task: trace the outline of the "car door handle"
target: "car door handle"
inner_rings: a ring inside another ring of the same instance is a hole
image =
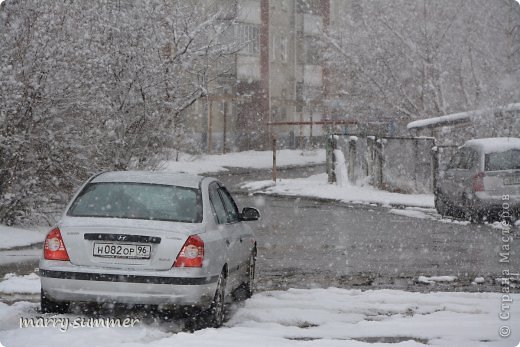
[[[229,239],[225,239],[227,240],[225,241],[228,248],[230,246],[230,242]]]

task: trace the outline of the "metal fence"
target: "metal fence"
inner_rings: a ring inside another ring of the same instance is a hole
[[[433,192],[436,174],[438,165],[442,165],[451,155],[452,146],[444,146],[441,154],[434,150],[436,145],[434,137],[381,137],[362,135],[357,136],[351,135],[333,135],[330,140],[331,144],[326,147],[342,149],[346,160],[349,180],[356,184],[370,184],[380,189],[396,192],[409,193],[428,193]],[[329,174],[334,174],[332,165],[328,170]]]

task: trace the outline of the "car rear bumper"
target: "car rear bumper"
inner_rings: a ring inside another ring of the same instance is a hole
[[[105,303],[140,304],[175,306],[182,306],[193,305],[203,307],[208,307],[213,299],[217,284],[218,276],[198,277],[181,277],[164,274],[129,273],[113,272],[88,271],[84,268],[82,271],[60,270],[54,269],[40,269],[41,285],[47,296],[56,301],[94,302]]]
[[[503,212],[508,211],[510,215],[517,215],[520,211],[520,196],[513,195],[509,195],[507,199],[503,198],[502,195],[491,195],[487,193],[483,192],[477,192],[475,196],[472,207],[480,211]]]

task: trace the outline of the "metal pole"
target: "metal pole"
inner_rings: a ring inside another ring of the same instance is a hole
[[[383,139],[381,138],[376,138],[377,157],[378,169],[377,167],[378,172],[377,173],[378,177],[377,181],[377,185],[379,189],[384,189],[383,187],[384,183],[383,174],[383,152],[384,148],[383,143]]]
[[[303,154],[304,145],[303,132],[303,112],[300,112],[300,129],[299,127],[300,133],[300,147],[302,151],[302,156]]]
[[[226,101],[224,101],[223,104],[224,109],[223,112],[223,154],[226,154],[226,137],[227,119],[227,106],[228,106]]]
[[[414,142],[414,153],[413,151],[414,159],[414,170],[413,174],[414,186],[415,191],[417,191],[418,185],[418,162],[419,158],[418,157],[418,153],[419,149],[418,148],[419,144],[419,140],[418,139],[414,139],[413,144]]]
[[[431,160],[432,174],[431,172],[432,178],[432,191],[435,193],[433,194],[437,193],[437,185],[439,169],[439,150],[437,146],[436,147],[436,142],[437,141],[433,140],[433,145],[431,149]]]
[[[294,112],[292,120],[295,121],[298,114],[299,103],[298,94],[297,71],[298,67],[297,62],[297,46],[298,48],[297,41],[298,39],[297,22],[296,18],[297,14],[297,0],[293,0],[293,10],[292,14],[293,26],[293,33],[292,31],[293,39],[293,76],[294,108]],[[302,127],[300,124],[300,139],[301,137],[301,131]],[[297,143],[295,142],[293,147],[297,148]],[[302,120],[300,115],[300,121]]]
[[[311,149],[312,149],[313,141],[313,117],[311,113],[310,120],[310,136],[309,141]]]
[[[327,138],[327,152],[328,182],[331,183],[335,183],[336,181],[335,162],[336,160],[334,151],[336,148],[336,140],[334,135],[333,134],[329,134]]]
[[[276,141],[277,141],[275,137],[273,137],[272,140],[272,145],[273,159],[272,176],[272,180],[276,183],[277,176],[276,161]]]
[[[269,0],[267,2],[268,21],[267,26],[267,57],[268,91],[268,117],[269,125],[272,121],[272,110],[271,87],[271,38],[271,14],[270,7],[271,5]],[[273,128],[270,124],[268,127],[268,137],[274,137]]]
[[[208,138],[207,136],[208,145],[207,143],[208,147],[207,150],[208,154],[211,154],[212,148],[212,116],[211,112],[212,102],[209,98],[210,97],[206,96],[207,101],[207,105],[208,111],[207,109],[208,115]]]

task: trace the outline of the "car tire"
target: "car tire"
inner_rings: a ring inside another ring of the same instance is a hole
[[[41,309],[41,313],[52,313],[63,314],[68,312],[69,311],[70,303],[68,302],[57,302],[53,300],[50,299],[42,289],[41,292],[41,300],[40,305]]]
[[[455,207],[447,202],[445,197],[444,196],[440,194],[436,194],[435,197],[435,207],[438,213],[443,217],[455,217],[456,215]]]
[[[249,259],[248,272],[248,276],[247,281],[244,286],[245,288],[246,294],[246,298],[251,298],[254,292],[254,282],[256,271],[255,272],[256,264],[256,249],[253,249]]]
[[[210,306],[203,315],[203,318],[205,322],[204,326],[210,327],[217,328],[223,325],[225,314],[225,296],[226,278],[225,273],[223,270],[218,279],[216,292],[213,300]]]
[[[466,210],[465,213],[465,219],[469,221],[470,223],[475,224],[479,224],[483,222],[483,218],[481,214],[476,212],[471,212],[473,211]]]
[[[463,200],[462,217],[471,223],[475,224],[482,223],[483,219],[483,214],[476,210],[475,209],[475,208],[469,199],[465,196],[464,195]]]
[[[466,210],[465,218],[471,223],[476,224],[480,224],[484,222],[484,214],[481,213],[477,211]]]
[[[437,211],[442,217],[447,216],[448,216],[448,207],[443,199],[441,195],[436,194],[435,197],[435,207]]]

